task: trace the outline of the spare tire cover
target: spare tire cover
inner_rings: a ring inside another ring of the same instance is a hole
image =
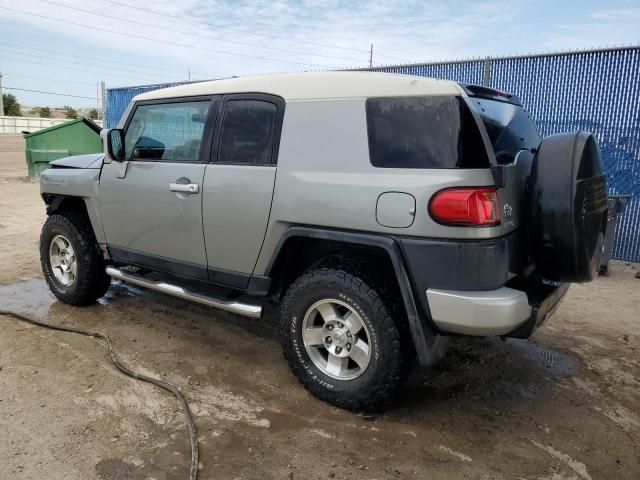
[[[607,199],[606,183],[598,144],[593,135],[586,132],[577,132],[553,135],[544,139],[535,155],[528,183],[529,206],[528,239],[528,250],[538,270],[546,279],[563,282],[586,282],[595,279],[598,270],[606,225]]]

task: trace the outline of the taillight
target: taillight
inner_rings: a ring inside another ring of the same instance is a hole
[[[500,225],[500,220],[498,195],[495,188],[452,188],[437,192],[432,198],[429,205],[430,214],[437,222],[445,224],[467,226],[485,226]]]

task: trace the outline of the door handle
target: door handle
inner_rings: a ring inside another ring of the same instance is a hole
[[[194,194],[199,193],[199,184],[186,184],[170,183],[169,190],[173,192],[178,192],[190,194]]]

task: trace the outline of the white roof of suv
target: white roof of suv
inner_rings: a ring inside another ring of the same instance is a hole
[[[276,95],[288,100],[361,98],[385,96],[440,95],[463,95],[463,89],[455,82],[424,77],[373,72],[313,72],[304,73],[269,75],[235,78],[186,84],[145,93],[135,96],[134,101],[190,96],[239,93],[263,93]]]

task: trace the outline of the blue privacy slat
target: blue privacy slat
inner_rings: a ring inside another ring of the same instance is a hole
[[[640,49],[632,49],[579,53],[571,55],[492,60],[492,87],[519,95],[539,127],[543,136],[558,132],[585,130],[593,132],[598,140],[602,151],[610,194],[631,194],[632,199],[625,212],[620,217],[613,254],[613,258],[640,262]]]
[[[397,66],[390,66],[371,69],[375,71],[422,76],[438,78],[473,84],[482,84],[484,69],[484,63],[481,59],[477,61],[433,64],[429,65]]]
[[[166,84],[161,84],[142,86],[111,89],[107,89],[106,94],[106,103],[105,128],[115,128],[129,103],[134,96],[151,91],[181,84],[179,83],[168,83]]]
[[[533,117],[544,136],[559,132],[582,130],[593,132],[599,142],[607,174],[609,194],[630,194],[632,198],[625,212],[620,216],[612,258],[640,262],[640,46],[594,51],[511,57],[425,64],[374,67],[375,71],[433,77],[475,84],[484,84],[486,62],[490,63],[490,87],[517,94]],[[128,103],[137,94],[173,85],[172,84],[157,85],[107,90],[106,128],[116,126]]]

